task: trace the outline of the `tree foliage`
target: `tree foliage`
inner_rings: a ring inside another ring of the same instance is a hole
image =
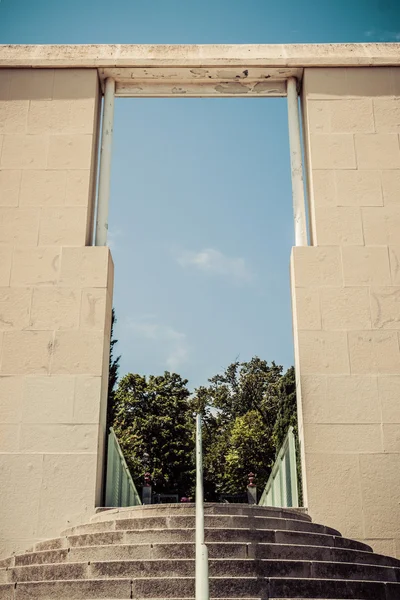
[[[109,365],[108,395],[107,402],[107,432],[112,425],[114,417],[114,408],[115,390],[118,379],[119,363],[121,356],[114,357],[114,346],[119,341],[114,338],[114,327],[117,321],[114,308],[112,310],[111,331],[110,342]]]
[[[166,372],[162,375],[147,377],[135,374],[129,374],[122,378],[115,395],[114,414],[114,428],[135,483],[138,489],[142,486],[145,471],[150,471],[153,481],[154,492],[175,493],[182,495],[188,494],[193,484],[194,477],[193,464],[194,439],[193,432],[193,416],[188,400],[190,393],[187,387],[187,381],[174,373]]]
[[[255,472],[258,489],[263,489],[268,478],[277,453],[290,425],[297,427],[294,367],[290,367],[285,373],[282,367],[254,356],[250,361],[241,363],[237,361],[228,366],[226,370],[210,379],[210,386],[198,388],[192,401],[194,409],[202,411],[205,425],[203,437],[204,457],[205,497],[210,500],[217,499],[221,493],[231,494],[246,490],[247,476],[250,471]]]

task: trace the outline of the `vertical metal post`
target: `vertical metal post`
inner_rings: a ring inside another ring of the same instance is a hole
[[[195,596],[196,600],[209,600],[209,585],[208,562],[208,551],[204,539],[204,505],[203,482],[202,440],[202,419],[200,414],[197,414],[196,419],[196,550],[195,583]]]
[[[290,77],[287,81],[287,92],[288,114],[289,135],[291,166],[293,205],[294,212],[295,240],[295,246],[308,246],[307,237],[306,215],[304,189],[303,172],[302,155],[300,129],[300,122],[298,98],[296,78]]]
[[[105,82],[105,88],[103,106],[103,112],[101,138],[101,147],[99,173],[98,195],[95,240],[95,246],[107,246],[108,219],[111,170],[112,146],[114,111],[115,85],[115,80],[111,78],[107,78]]]

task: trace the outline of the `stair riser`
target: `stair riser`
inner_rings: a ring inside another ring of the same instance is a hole
[[[195,560],[179,560],[149,561],[137,560],[139,561],[121,561],[62,564],[12,568],[7,571],[8,578],[3,583],[34,581],[85,579],[150,578],[193,577],[195,570]],[[400,582],[400,570],[389,567],[379,567],[342,563],[323,563],[303,561],[261,560],[211,560],[209,562],[209,569],[210,577],[273,577],[366,580]]]
[[[263,529],[283,529],[295,531],[302,531],[335,535],[341,535],[337,530],[317,524],[306,521],[302,521],[291,519],[282,519],[266,517],[242,516],[230,516],[210,515],[205,517],[205,527],[214,528]],[[113,520],[87,524],[74,527],[64,530],[61,535],[72,535],[119,530],[134,530],[195,528],[195,517],[189,516],[161,517],[159,516],[138,518]]]
[[[105,520],[114,520],[132,518],[156,516],[195,516],[195,504],[166,504],[164,505],[152,505],[132,507],[120,508],[105,510],[97,513],[91,518],[91,522],[97,522]],[[285,518],[311,522],[310,516],[304,512],[293,509],[253,506],[245,504],[215,504],[207,503],[203,506],[205,515],[252,516],[261,516],[275,518]]]
[[[316,598],[335,599],[398,600],[400,592],[400,584],[382,584],[375,582],[287,579],[236,578],[210,579],[210,597],[215,598],[260,598]],[[194,578],[178,579],[174,578],[150,579],[78,581],[27,583],[19,583],[14,590],[9,586],[10,596],[3,596],[2,600],[48,600],[52,598],[74,600],[83,600],[89,598],[118,599],[139,598],[194,598]]]
[[[20,566],[38,564],[116,560],[121,560],[195,558],[195,548],[193,543],[174,543],[170,544],[112,545],[79,547],[68,549],[44,551],[19,555],[15,556],[15,565]],[[373,564],[399,567],[399,562],[393,558],[362,551],[327,547],[290,545],[243,543],[208,543],[209,558],[263,558],[295,560],[313,560],[343,562],[355,562],[365,564]]]
[[[71,547],[98,545],[121,544],[143,544],[189,542],[194,542],[195,530],[183,529],[149,530],[109,532],[71,536],[37,543],[34,550],[48,550]],[[276,531],[269,530],[221,529],[205,529],[205,542],[242,542],[246,543],[257,542],[303,545],[331,546],[369,551],[370,547],[359,542],[339,537],[322,534],[315,534],[304,532]]]

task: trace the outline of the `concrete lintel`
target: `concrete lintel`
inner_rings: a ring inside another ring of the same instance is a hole
[[[253,66],[272,67],[317,67],[396,66],[400,65],[400,43],[369,43],[365,44],[294,44],[224,45],[0,45],[0,67],[72,68],[141,67],[219,67],[242,66],[248,68]]]

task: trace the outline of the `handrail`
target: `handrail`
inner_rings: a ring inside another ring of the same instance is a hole
[[[113,428],[110,427],[108,439],[107,467],[106,484],[105,507],[117,507],[142,505],[142,503],[132,478],[127,464],[121,449]]]
[[[195,596],[196,600],[209,600],[209,584],[208,561],[208,550],[205,544],[204,529],[204,503],[203,480],[202,442],[202,419],[200,414],[196,414],[196,419],[196,549],[195,572]]]
[[[259,502],[259,506],[299,507],[298,493],[296,453],[294,431],[291,425],[280,449]]]

